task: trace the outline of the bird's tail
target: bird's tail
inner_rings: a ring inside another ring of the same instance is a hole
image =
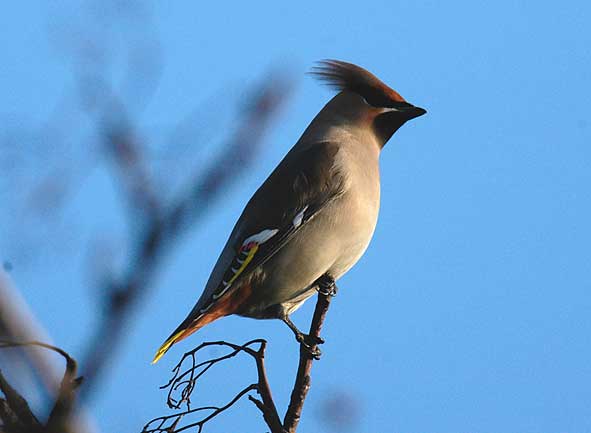
[[[251,293],[251,288],[250,284],[245,284],[240,286],[240,290],[235,290],[226,294],[218,300],[213,302],[210,307],[206,307],[207,313],[197,315],[198,311],[202,311],[202,304],[198,302],[189,315],[161,346],[152,360],[153,365],[170,349],[172,345],[184,339],[206,325],[221,317],[234,313],[238,307]]]
[[[164,354],[170,349],[172,345],[188,336],[186,328],[181,330],[173,333],[160,347],[156,353],[152,361],[152,365],[153,364],[157,363]]]
[[[217,317],[213,317],[205,315],[199,319],[191,322],[188,324],[184,322],[179,326],[161,346],[156,353],[152,361],[152,364],[157,363],[164,354],[176,343],[184,339],[215,319]]]

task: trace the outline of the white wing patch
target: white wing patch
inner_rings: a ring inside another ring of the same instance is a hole
[[[254,242],[258,244],[261,244],[267,241],[276,234],[279,230],[277,229],[265,229],[265,230],[249,237],[243,242],[243,247],[249,244],[250,243]]]
[[[294,228],[296,228],[300,226],[303,220],[304,215],[306,210],[308,209],[308,205],[306,205],[294,218],[292,222]]]

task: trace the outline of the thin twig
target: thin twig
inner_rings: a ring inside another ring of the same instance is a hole
[[[143,433],[154,433],[158,432],[175,433],[180,432],[192,427],[198,427],[200,433],[206,423],[232,406],[242,397],[251,391],[256,391],[261,395],[262,401],[255,398],[250,395],[247,397],[261,410],[265,421],[273,433],[284,433],[280,420],[273,401],[264,366],[264,353],[266,349],[266,340],[256,339],[240,345],[223,341],[205,342],[194,349],[184,354],[180,361],[172,370],[173,376],[169,382],[161,388],[168,388],[167,403],[172,409],[181,409],[184,403],[185,409],[180,412],[155,418],[146,424]],[[190,398],[198,379],[213,366],[232,358],[241,353],[246,353],[254,359],[257,365],[258,379],[257,383],[251,384],[241,390],[225,406],[208,406],[196,408],[190,408]],[[223,346],[232,350],[223,355],[198,362],[196,357],[203,349],[212,346]],[[201,420],[185,425],[180,425],[181,420],[187,415],[206,410],[213,410],[211,414]],[[192,364],[186,369],[182,369],[187,358]],[[173,395],[177,392],[181,393],[179,399]],[[252,347],[258,344],[258,350]]]
[[[256,384],[251,384],[242,390],[237,394],[225,405],[220,407],[212,406],[201,407],[187,410],[181,413],[156,418],[148,422],[143,428],[142,433],[165,433],[172,432],[177,433],[193,427],[198,427],[197,433],[200,433],[206,423],[231,407],[246,394],[251,391],[256,390],[257,386]],[[212,413],[199,421],[183,426],[178,429],[176,427],[182,418],[186,415],[206,410],[212,410]],[[158,427],[150,428],[150,425],[159,421]],[[165,427],[166,421],[174,420],[170,426]]]
[[[263,341],[260,346],[256,360],[258,381],[257,388],[258,393],[261,395],[262,401],[259,400],[251,396],[248,398],[261,410],[264,419],[272,433],[285,433],[278,413],[272,397],[271,391],[266,372],[264,360],[264,356],[266,348],[266,341]]]
[[[190,403],[190,396],[198,379],[213,366],[223,361],[234,357],[242,352],[247,353],[256,360],[259,352],[252,349],[251,346],[257,344],[261,345],[267,343],[263,339],[256,339],[248,342],[241,346],[223,341],[206,342],[201,344],[194,349],[184,354],[180,361],[173,369],[173,376],[167,384],[161,387],[161,389],[169,388],[167,399],[167,405],[173,409],[179,409],[182,403],[186,403],[188,408]],[[196,362],[196,355],[203,349],[211,346],[225,346],[234,349],[225,355],[219,357],[208,359],[199,363]],[[187,358],[191,358],[192,364],[187,370],[181,371],[182,366]],[[182,385],[181,398],[177,400],[173,395]],[[189,375],[188,381],[183,379]]]

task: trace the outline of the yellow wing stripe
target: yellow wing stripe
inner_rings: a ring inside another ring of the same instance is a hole
[[[259,248],[259,244],[255,244],[249,251],[247,256],[242,264],[237,271],[228,282],[228,285],[230,285],[240,276],[247,266],[252,260],[254,256]]]

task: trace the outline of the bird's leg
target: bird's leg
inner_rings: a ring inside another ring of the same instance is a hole
[[[292,330],[295,335],[296,339],[304,349],[310,353],[315,359],[320,360],[321,352],[317,345],[325,343],[323,339],[319,337],[314,337],[307,334],[302,333],[291,320],[288,315],[286,315],[280,319]]]
[[[324,274],[316,281],[316,285],[318,293],[322,295],[332,297],[336,296],[337,292],[337,287],[334,278],[328,274]]]
[[[317,345],[324,343],[324,339],[318,336],[318,337],[302,333],[291,320],[287,314],[283,313],[281,319],[292,331],[295,335],[296,339],[306,351],[307,351],[316,359],[320,359],[321,352]],[[313,284],[320,295],[327,297],[333,297],[337,294],[337,289],[334,278],[330,274],[326,273],[317,279]]]

